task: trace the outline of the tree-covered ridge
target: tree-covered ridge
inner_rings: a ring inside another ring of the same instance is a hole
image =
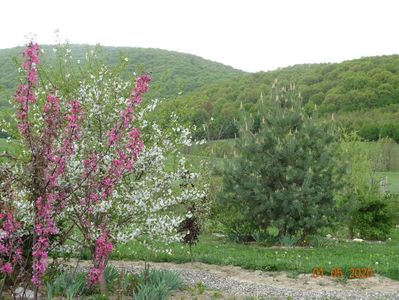
[[[70,45],[73,57],[84,62],[87,53],[95,49],[108,65],[116,65],[121,59],[128,58],[127,78],[133,72],[150,72],[153,79],[150,97],[168,98],[161,110],[157,112],[156,119],[161,118],[167,122],[171,112],[175,112],[184,118],[187,123],[197,127],[197,137],[213,139],[231,138],[238,134],[234,119],[238,119],[238,111],[241,106],[249,112],[254,112],[254,105],[261,95],[268,97],[272,83],[276,78],[282,85],[295,82],[308,111],[317,106],[322,117],[334,114],[335,119],[349,128],[359,130],[362,137],[373,140],[382,135],[392,137],[399,142],[399,127],[396,123],[399,107],[399,55],[369,57],[338,63],[296,65],[267,72],[247,73],[222,64],[203,59],[193,55],[157,49],[110,47],[97,48],[85,45]],[[19,54],[23,48],[0,49],[0,109],[7,104],[17,83],[17,64],[13,63],[13,58],[20,60]],[[54,46],[50,45],[42,47],[50,61],[56,54],[53,50]]]
[[[268,72],[261,72],[253,74],[244,74],[238,78],[220,81],[210,85],[204,86],[186,95],[179,96],[173,101],[165,104],[172,109],[178,109],[187,116],[190,121],[197,125],[208,124],[208,130],[204,128],[203,136],[209,135],[213,138],[226,138],[233,137],[238,132],[233,126],[231,121],[238,116],[237,113],[240,106],[251,112],[261,93],[268,97],[272,83],[276,79],[282,84],[296,83],[308,111],[317,106],[322,115],[329,115],[333,113],[343,122],[359,130],[367,122],[375,123],[381,126],[393,118],[390,107],[399,105],[399,55],[369,57],[333,64],[311,64],[297,65]],[[351,119],[353,114],[357,116],[355,120]],[[361,118],[366,114],[368,119]]]
[[[204,59],[194,55],[158,49],[144,48],[114,47],[103,47],[96,49],[105,59],[105,63],[111,65],[116,65],[120,59],[127,58],[129,63],[127,70],[129,73],[142,71],[150,73],[153,80],[153,88],[150,96],[155,97],[169,98],[180,94],[184,94],[205,85],[210,84],[222,79],[232,78],[238,75],[244,74],[244,72],[222,64]],[[18,82],[18,64],[15,59],[20,60],[20,54],[23,48],[17,46],[16,48],[4,49],[0,49],[0,108],[8,102],[7,98],[12,94]],[[93,46],[83,45],[69,45],[73,57],[83,62],[87,53],[97,48]],[[57,54],[52,50],[56,46],[50,45],[40,47],[47,55],[50,61]]]

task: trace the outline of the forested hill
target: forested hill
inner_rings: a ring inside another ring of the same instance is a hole
[[[197,136],[216,139],[233,137],[238,133],[233,120],[238,117],[240,105],[247,111],[254,111],[254,105],[262,93],[267,98],[273,81],[277,79],[281,83],[295,83],[301,94],[307,109],[317,106],[322,117],[334,114],[336,119],[349,128],[360,130],[362,136],[368,139],[376,139],[381,135],[391,136],[399,142],[399,78],[399,55],[369,57],[331,64],[313,64],[297,65],[268,72],[248,73],[192,55],[157,49],[109,47],[102,47],[102,55],[109,64],[113,65],[126,56],[129,60],[129,72],[143,70],[151,73],[153,79],[150,97],[167,98],[156,117],[167,120],[171,111],[175,111],[183,117],[187,123],[196,125],[198,129]],[[0,109],[12,95],[17,81],[17,65],[12,59],[19,57],[23,49],[18,48],[0,50]],[[70,45],[74,59],[84,60],[86,54],[94,46]],[[42,47],[50,57],[54,54],[52,45]]]
[[[204,86],[190,93],[180,96],[166,104],[166,110],[178,110],[197,126],[204,127],[200,124],[207,124],[208,128],[207,136],[216,139],[234,137],[236,130],[231,122],[237,116],[240,105],[250,112],[253,108],[261,93],[268,95],[273,81],[277,79],[282,84],[296,83],[306,106],[310,109],[317,105],[322,116],[329,116],[333,113],[338,119],[349,127],[360,130],[372,130],[374,139],[378,137],[378,131],[384,126],[390,126],[399,120],[399,61],[399,55],[370,57],[332,64],[319,64],[297,65],[268,72],[261,72],[253,74],[244,74],[237,79],[220,81],[210,85]],[[395,139],[399,140],[399,126],[397,131]]]
[[[108,47],[101,47],[102,55],[106,60],[106,62],[112,65],[117,64],[121,57],[127,57],[129,60],[129,71],[140,70],[151,73],[153,80],[153,92],[152,96],[169,98],[177,96],[180,93],[186,93],[219,80],[223,79],[234,78],[240,75],[244,74],[244,72],[222,64],[204,59],[194,55],[158,49],[146,48]],[[0,93],[0,107],[6,103],[6,98],[12,95],[17,82],[17,75],[18,65],[14,60],[19,57],[24,48],[20,47],[7,49],[0,49]],[[81,45],[70,45],[73,57],[78,60],[83,60],[87,52],[93,49],[93,46]],[[53,45],[41,46],[47,56],[54,56]]]

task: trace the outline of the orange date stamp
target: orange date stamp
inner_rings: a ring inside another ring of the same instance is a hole
[[[348,278],[351,279],[363,279],[373,277],[374,275],[372,268],[350,268],[349,270],[349,274]],[[343,269],[339,267],[336,267],[331,269],[329,273],[330,277],[333,278],[344,278],[344,274]],[[323,270],[325,269],[318,267],[316,267],[312,269],[312,276],[313,278],[317,278],[322,277],[329,274]]]

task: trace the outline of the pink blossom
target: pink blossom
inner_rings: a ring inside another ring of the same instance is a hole
[[[36,104],[35,90],[39,79],[37,67],[39,63],[39,48],[38,44],[31,42],[26,48],[22,55],[25,59],[22,65],[25,75],[25,83],[19,86],[13,98],[18,105],[17,110],[18,129],[25,143],[33,153],[34,151],[40,159],[40,175],[38,189],[43,193],[34,200],[35,209],[34,226],[35,240],[32,248],[33,262],[32,282],[38,287],[41,282],[41,278],[46,269],[50,236],[59,233],[53,215],[62,211],[67,197],[65,186],[62,186],[60,178],[66,171],[68,159],[75,153],[75,142],[81,138],[81,130],[80,125],[83,119],[82,107],[78,101],[73,100],[68,103],[69,107],[67,113],[62,112],[60,106],[61,101],[58,97],[52,94],[47,95],[45,102],[41,109],[44,122],[43,130],[38,135],[36,129],[31,131],[32,125],[29,120],[31,106]],[[22,247],[23,243],[16,233],[20,225],[11,213],[1,213],[2,227],[1,229],[4,233],[0,239],[0,254],[4,257],[8,257],[12,263],[19,263],[22,259],[23,254]],[[9,262],[4,263],[0,257],[0,264],[4,273],[9,270]],[[37,168],[35,160],[31,167]]]
[[[89,285],[92,286],[99,282],[101,278],[102,274],[102,271],[98,268],[94,268],[94,267],[90,269],[88,273],[89,279]]]
[[[89,284],[92,285],[96,284],[101,278],[103,274],[105,267],[105,263],[109,255],[113,251],[113,246],[109,239],[108,235],[104,230],[101,235],[97,238],[96,243],[95,256],[94,254],[95,267],[91,268],[88,273],[89,279]]]
[[[11,263],[7,262],[9,263],[5,263],[2,267],[1,265],[0,272],[7,274],[13,273],[12,272],[12,267]]]
[[[117,127],[116,129],[115,127],[111,129],[108,134],[108,138],[107,145],[110,146],[114,145],[117,142],[119,138],[118,139]]]

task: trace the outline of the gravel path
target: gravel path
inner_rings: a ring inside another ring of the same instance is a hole
[[[290,278],[282,273],[262,272],[258,271],[252,272],[237,267],[229,266],[214,266],[200,263],[188,264],[156,263],[150,263],[150,268],[165,269],[179,273],[186,284],[194,286],[201,281],[208,288],[221,291],[230,295],[243,296],[254,296],[263,299],[373,299],[399,299],[399,282],[381,277],[353,280],[346,284],[339,283],[328,278],[321,282],[315,282],[318,280],[306,275],[298,278]],[[109,264],[128,272],[136,273],[140,271],[144,268],[144,262],[111,261]],[[81,267],[85,268],[84,263]]]

